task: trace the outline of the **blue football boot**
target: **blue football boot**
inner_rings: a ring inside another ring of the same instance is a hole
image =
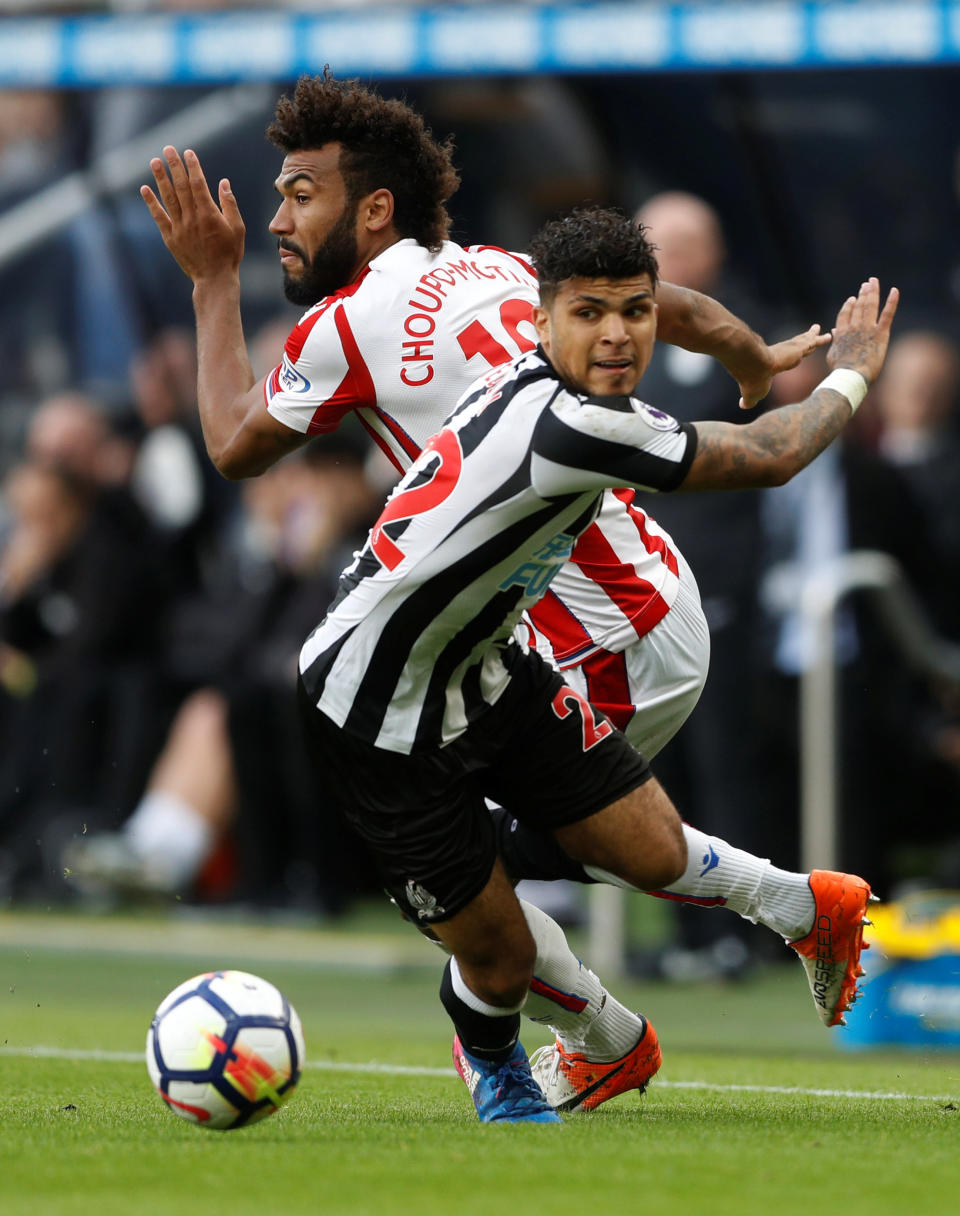
[[[517,1122],[562,1123],[561,1119],[547,1101],[532,1075],[527,1055],[521,1043],[517,1042],[510,1057],[505,1061],[490,1061],[468,1053],[456,1035],[453,1041],[453,1058],[456,1069],[471,1094],[480,1120],[484,1122]]]

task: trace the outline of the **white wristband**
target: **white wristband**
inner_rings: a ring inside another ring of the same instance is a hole
[[[837,392],[847,398],[851,408],[851,414],[855,413],[867,393],[869,385],[863,376],[858,372],[851,369],[835,369],[816,387],[820,389],[829,389]]]

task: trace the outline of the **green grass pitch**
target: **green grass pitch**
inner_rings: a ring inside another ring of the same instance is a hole
[[[651,1015],[664,1045],[664,1068],[644,1099],[626,1095],[590,1115],[565,1117],[564,1127],[481,1126],[449,1060],[451,1030],[436,998],[440,956],[403,927],[355,919],[338,933],[215,923],[25,914],[0,916],[0,1211],[5,1216],[287,1216],[491,1216],[502,1213],[675,1213],[863,1216],[942,1216],[959,1210],[960,1176],[960,1055],[841,1052],[815,1018],[800,968],[788,963],[744,984],[723,986],[616,985],[618,994]],[[151,1090],[141,1056],[151,1012],[170,988],[202,969],[243,966],[283,988],[303,1018],[309,1060],[297,1093],[278,1116],[232,1134],[205,1132],[174,1117]],[[545,1040],[528,1025],[523,1030],[528,1049]]]

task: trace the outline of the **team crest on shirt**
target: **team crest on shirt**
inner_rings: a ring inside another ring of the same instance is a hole
[[[309,380],[305,378],[289,360],[288,356],[284,354],[282,362],[278,372],[278,383],[285,392],[302,394],[310,392],[312,386]]]
[[[676,430],[677,423],[675,418],[641,401],[634,399],[635,411],[642,416],[653,429],[661,431]]]

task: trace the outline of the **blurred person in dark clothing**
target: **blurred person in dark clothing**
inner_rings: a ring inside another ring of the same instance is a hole
[[[889,363],[874,389],[871,414],[878,427],[876,442],[879,455],[899,472],[925,511],[926,533],[937,541],[943,571],[925,600],[937,631],[951,642],[960,641],[960,583],[955,572],[960,570],[960,348],[947,334],[929,329],[904,332],[890,347]],[[928,792],[924,804],[941,809],[947,820],[941,838],[953,842],[918,860],[926,866],[930,882],[946,887],[960,887],[960,834],[951,820],[960,801],[960,690],[939,682],[926,702],[919,724],[919,754]]]
[[[656,519],[683,551],[697,580],[711,639],[710,672],[696,708],[682,729],[657,758],[660,779],[692,821],[708,833],[737,841],[756,852],[763,838],[753,772],[753,733],[748,700],[743,696],[745,657],[749,654],[756,621],[755,591],[758,574],[759,491],[659,496]],[[664,279],[724,300],[756,330],[765,328],[756,308],[726,269],[727,253],[720,218],[705,199],[672,190],[649,198],[636,213],[635,220],[647,227]],[[738,408],[738,387],[720,364],[704,355],[658,342],[643,382],[644,399],[668,402],[672,415],[684,422],[711,420],[746,424],[754,415]],[[684,906],[677,910],[678,949],[668,951],[662,962],[671,975],[738,974],[764,936],[745,921],[733,923]]]
[[[764,528],[763,563],[755,732],[758,747],[757,784],[764,810],[765,847],[796,861],[799,841],[799,683],[812,658],[814,639],[799,606],[805,582],[852,551],[877,550],[896,559],[921,603],[931,608],[943,573],[939,549],[922,507],[902,473],[852,438],[842,436],[788,485],[764,492],[761,511]],[[839,843],[841,864],[867,867],[885,894],[897,876],[896,849],[905,843],[943,836],[952,811],[937,786],[925,724],[933,703],[929,687],[910,673],[866,595],[862,591],[844,599],[836,611],[835,660],[838,670]],[[776,376],[769,399],[770,409],[788,402],[823,375],[823,358],[816,352],[804,367]],[[905,822],[903,806],[915,808]]]
[[[74,643],[78,618],[77,605],[55,589],[64,581],[62,568],[67,557],[75,555],[78,541],[90,522],[91,508],[90,487],[68,471],[57,466],[31,463],[14,467],[4,486],[5,503],[12,521],[0,561],[0,589],[6,643],[34,656],[35,664],[43,663],[48,653],[60,651],[59,639],[67,635]],[[97,624],[88,619],[87,629]]]
[[[947,571],[960,571],[960,350],[945,334],[919,330],[901,334],[890,346],[888,362],[872,394],[873,413],[879,425],[877,449],[880,456],[899,471],[926,512],[928,526],[937,543]],[[938,580],[932,604],[938,628],[953,638],[960,638],[960,579],[949,576]]]
[[[38,877],[40,825],[57,812],[122,800],[141,779],[148,745],[146,720],[155,671],[154,656],[165,606],[162,568],[154,533],[121,482],[128,454],[123,443],[115,439],[103,413],[87,398],[67,394],[39,406],[27,437],[27,459],[10,473],[4,488],[11,520],[0,560],[0,637],[6,658],[0,700],[3,733],[0,748],[0,834],[9,853],[8,872]]]
[[[64,393],[48,399],[35,410],[26,438],[24,464],[11,475],[14,488],[22,475],[34,481],[38,472],[46,472],[63,487],[72,487],[74,495],[84,506],[83,516],[56,551],[49,545],[44,559],[37,562],[31,580],[22,580],[15,595],[5,597],[9,613],[27,597],[42,595],[45,580],[65,577],[60,567],[69,568],[68,583],[75,588],[75,606],[68,616],[74,624],[59,631],[54,648],[57,654],[85,654],[103,660],[150,653],[156,642],[165,604],[156,534],[126,487],[133,456],[129,443],[115,433],[106,414],[93,399],[79,393]],[[8,543],[7,556],[38,529],[54,524],[21,514]],[[14,508],[23,499],[14,495]]]

